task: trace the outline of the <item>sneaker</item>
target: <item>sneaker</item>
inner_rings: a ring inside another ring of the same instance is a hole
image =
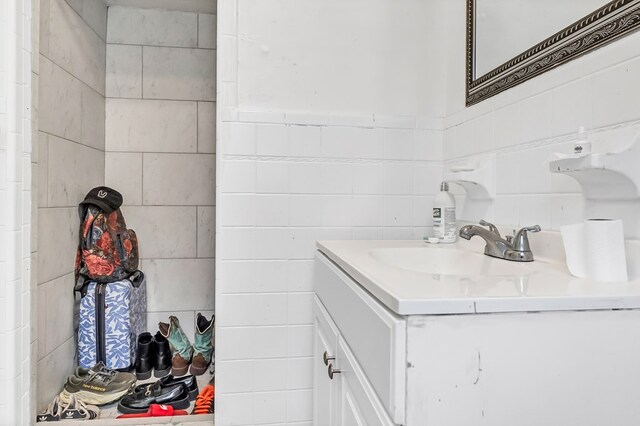
[[[83,420],[89,420],[96,419],[98,416],[100,411],[98,407],[92,405],[88,405],[81,401],[77,399],[75,395],[71,394],[69,403],[65,405],[60,413],[60,420],[72,420],[76,419]]]
[[[87,369],[80,367],[77,368],[75,374],[69,377],[60,396],[60,401],[65,404],[69,403],[72,395],[86,404],[99,405],[107,404],[115,401],[119,399],[131,390],[136,385],[136,378],[134,374],[129,373],[125,373],[107,369],[103,363],[98,363],[92,369]]]
[[[214,403],[215,389],[213,384],[207,384],[202,390],[196,399],[196,402],[191,414],[193,415],[202,414],[210,414],[214,413]]]
[[[60,413],[62,409],[59,397],[57,395],[45,411],[37,415],[36,419],[38,423],[39,422],[58,421],[60,420]]]

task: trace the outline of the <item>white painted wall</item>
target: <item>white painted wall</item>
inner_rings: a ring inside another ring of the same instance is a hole
[[[31,268],[32,260],[31,228],[32,178],[32,81],[38,81],[31,73],[31,3],[15,0],[9,0],[0,4],[0,313],[0,339],[3,343],[3,349],[0,353],[0,410],[2,414],[0,425],[28,424],[35,412],[31,391],[34,386],[31,374],[35,357],[35,332],[31,318],[33,293]]]
[[[291,1],[222,0],[219,5],[218,139],[216,329],[216,424],[311,424],[313,256],[318,239],[385,238],[420,238],[429,232],[431,204],[441,176],[442,122],[445,92],[441,42],[445,26],[438,14],[444,1]]]
[[[570,177],[549,173],[547,162],[551,154],[558,152],[571,154],[578,127],[583,125],[588,131],[589,139],[594,142],[594,150],[605,150],[606,146],[628,144],[639,129],[640,111],[637,100],[640,93],[637,76],[640,71],[640,33],[633,34],[471,107],[465,109],[465,66],[465,0],[456,0],[448,3],[447,15],[449,42],[448,48],[447,111],[445,122],[444,154],[445,166],[457,162],[462,162],[484,153],[497,153],[497,198],[488,208],[473,215],[462,219],[476,222],[483,217],[500,225],[519,226],[538,224],[544,229],[558,230],[561,225],[579,222],[588,217],[623,218],[627,238],[640,238],[640,202],[585,202],[579,185]]]
[[[378,114],[443,116],[445,67],[441,60],[445,50],[440,38],[446,26],[440,12],[440,1],[403,0],[394,2],[387,0],[312,1],[286,0],[269,1],[255,0],[241,0],[237,2],[238,24],[238,52],[239,104],[241,109],[263,111],[304,111],[342,113],[374,112]]]

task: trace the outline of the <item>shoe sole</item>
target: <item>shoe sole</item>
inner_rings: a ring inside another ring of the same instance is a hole
[[[71,395],[75,395],[77,399],[85,403],[86,404],[99,406],[108,404],[116,401],[121,398],[135,387],[135,381],[130,387],[124,390],[108,394],[102,395],[82,390],[74,393],[70,393],[65,388],[60,394],[60,401],[65,404],[69,403]]]
[[[152,370],[149,370],[145,372],[140,372],[136,371],[135,375],[138,380],[145,380],[150,378],[152,374]]]
[[[195,376],[199,376],[205,373],[207,370],[209,366],[210,365],[208,365],[201,367],[196,366],[192,364],[190,368],[190,373]]]
[[[182,376],[186,375],[189,369],[189,365],[187,365],[187,366],[179,368],[172,367],[172,374],[175,376]]]
[[[154,369],[154,373],[153,373],[156,378],[161,378],[167,376],[171,371],[171,367],[168,368],[163,370],[160,370]]]

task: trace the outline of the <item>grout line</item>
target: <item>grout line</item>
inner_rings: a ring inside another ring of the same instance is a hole
[[[195,207],[196,216],[195,225],[195,244],[196,258],[201,258],[199,257],[198,248],[198,237],[199,231],[198,233],[199,224],[198,217],[199,205],[198,205],[196,206]]]
[[[218,154],[223,161],[251,161],[262,162],[319,163],[327,163],[362,164],[379,165],[410,165],[423,166],[427,165],[436,166],[443,166],[440,160],[424,160],[402,159],[362,158],[334,157],[321,157],[277,156],[256,155],[248,154]]]
[[[102,150],[98,148],[85,144],[81,142],[75,141],[71,139],[61,136],[42,130],[38,130],[38,131],[62,140],[78,145],[91,149],[92,149],[104,154],[108,151]],[[50,140],[48,140],[46,144],[50,144]],[[49,153],[49,151],[47,148],[47,153]]]
[[[216,103],[216,100],[198,99],[181,99],[159,98],[154,98],[144,97],[140,98],[128,97],[110,97],[106,96],[105,99],[123,100],[152,101],[178,102],[203,102]]]
[[[73,275],[74,273],[73,269],[72,271],[68,272],[56,277],[40,283],[37,283],[37,286],[46,285],[54,281],[65,277],[69,275]]]
[[[196,105],[196,152],[200,154],[200,140],[199,135],[200,137],[199,126],[200,126],[199,119],[199,102],[197,102]]]
[[[107,45],[133,46],[137,46],[153,48],[181,49],[200,50],[214,51],[218,48],[203,48],[196,45],[195,47],[185,46],[158,45],[150,44],[133,43],[113,42],[108,42]]]
[[[142,150],[134,151],[111,150],[109,151],[105,151],[105,153],[128,154],[144,154],[167,155],[208,155],[215,156],[215,153],[200,153],[192,151],[191,152],[171,151],[161,152],[163,151],[140,151]],[[52,135],[55,136],[57,135]]]
[[[67,5],[87,26],[93,33],[95,33],[98,38],[106,44],[106,39],[103,39],[91,25],[85,20],[83,16],[78,13],[75,9],[68,4]],[[105,15],[109,16],[108,15],[108,8],[105,4],[104,12],[105,10]]]
[[[143,100],[145,99],[144,92],[144,51],[145,45],[141,46],[141,67],[140,71],[141,79],[141,98],[139,99]]]
[[[99,92],[77,76],[73,74],[48,56],[40,52],[38,54],[45,58],[65,73],[72,77],[75,81],[76,80],[89,89],[93,91],[97,94],[106,99],[106,86],[105,89],[105,95]],[[41,75],[38,76],[41,77]],[[41,73],[42,75],[42,70]]]
[[[144,175],[145,175],[144,170],[144,163],[145,153],[141,153],[141,164],[141,175],[142,173],[141,182],[141,198],[140,203],[141,201],[141,206],[146,206],[144,198],[144,180],[145,182]]]
[[[205,261],[215,260],[215,257],[142,257],[138,259],[141,260],[149,261],[162,260],[201,260]]]

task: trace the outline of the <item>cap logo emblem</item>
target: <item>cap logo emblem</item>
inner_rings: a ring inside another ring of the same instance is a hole
[[[102,199],[106,197],[108,194],[108,192],[103,190],[102,190],[98,191],[98,192],[97,196]]]

